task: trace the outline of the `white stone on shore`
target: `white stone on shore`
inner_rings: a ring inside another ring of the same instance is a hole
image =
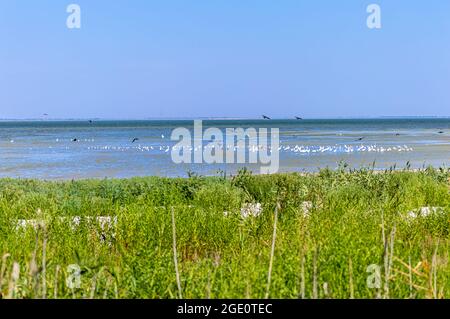
[[[304,217],[306,217],[310,216],[311,211],[313,208],[313,203],[310,201],[305,201],[304,203],[303,201],[300,207]]]
[[[101,242],[105,242],[108,238],[115,238],[116,235],[115,228],[117,224],[117,216],[112,217],[110,216],[96,216],[98,217],[87,216],[83,217],[79,216],[69,218],[67,217],[61,217],[57,219],[63,223],[68,223],[72,231],[76,231],[77,228],[79,228],[83,220],[90,226],[99,226],[101,232],[96,232],[101,241]],[[37,219],[26,220],[24,219],[18,219],[15,226],[15,231],[24,230],[30,227],[36,230],[45,228],[46,224],[46,221]]]
[[[19,219],[16,224],[15,227],[16,231],[21,229],[25,229],[29,227],[33,228],[34,230],[38,230],[39,228],[43,228],[45,227],[45,223],[43,220],[39,220],[33,219],[31,220]]]
[[[253,217],[257,217],[261,215],[262,211],[262,205],[259,203],[253,204],[255,203],[245,203],[241,209],[241,216],[244,218]]]
[[[420,217],[428,217],[428,216],[444,212],[444,208],[440,207],[422,207],[408,212],[406,215],[409,218],[414,219]]]

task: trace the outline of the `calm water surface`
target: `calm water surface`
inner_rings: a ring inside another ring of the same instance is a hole
[[[202,164],[175,164],[171,159],[171,149],[178,142],[170,140],[172,130],[178,127],[192,129],[193,121],[158,120],[154,121],[57,121],[0,121],[0,177],[55,179],[123,177],[156,175],[161,176],[186,176],[189,170],[204,175],[214,175],[221,171],[233,173],[244,165]],[[392,166],[404,167],[409,161],[414,169],[429,165],[438,166],[450,166],[450,118],[444,119],[401,119],[327,120],[274,120],[270,121],[254,120],[209,120],[203,122],[204,129],[216,126],[225,132],[225,128],[280,128],[280,171],[313,171],[325,167],[335,168],[341,160],[353,167],[368,166],[375,162],[375,167],[379,169],[388,168]],[[248,165],[255,172],[259,172],[259,166]],[[133,138],[140,139],[132,144]]]

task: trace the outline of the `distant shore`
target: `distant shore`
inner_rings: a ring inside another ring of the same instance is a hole
[[[49,117],[16,118],[0,118],[0,121],[77,121],[149,121],[186,121],[201,120],[224,121],[247,120],[260,120],[265,121],[259,116],[254,117],[169,117],[129,118],[102,118],[94,117],[95,118],[86,117],[77,118]],[[372,119],[388,120],[415,119],[450,119],[450,115],[448,116],[381,116],[359,117],[303,117],[302,120],[349,120]],[[293,116],[286,116],[282,117],[273,117],[272,120],[284,120],[299,121]]]

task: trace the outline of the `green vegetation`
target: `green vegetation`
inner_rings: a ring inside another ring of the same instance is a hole
[[[450,245],[450,172],[445,169],[428,169],[416,172],[406,171],[375,172],[369,169],[350,171],[342,168],[336,171],[325,170],[312,175],[286,174],[256,177],[245,170],[230,178],[192,176],[188,179],[136,178],[125,180],[44,181],[0,179],[0,264],[0,298],[179,298],[263,298],[267,295],[272,298],[450,298]],[[262,213],[256,217],[242,218],[240,209],[247,203],[262,203]],[[99,216],[117,217],[117,222],[103,227],[94,219]],[[368,287],[367,280],[376,285],[376,265],[380,265],[380,289]],[[69,288],[77,285],[72,264],[80,265],[81,274],[79,287]],[[274,253],[271,257],[277,203],[279,205]],[[181,290],[178,289],[174,258],[174,247],[176,251]],[[19,220],[37,220],[35,224],[18,226]],[[175,217],[176,247],[173,240],[172,208]],[[270,258],[273,262],[270,284],[268,284]],[[407,214],[427,206],[421,214]]]

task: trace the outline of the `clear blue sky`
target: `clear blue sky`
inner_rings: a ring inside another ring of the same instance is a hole
[[[421,0],[347,1],[325,0],[157,0],[0,0],[0,118],[36,118],[47,112],[52,118],[84,118],[215,117],[259,117],[262,113],[276,117],[291,117],[295,115],[310,117],[420,116],[450,116],[450,0]],[[66,29],[66,7],[71,3],[80,4],[82,11],[82,27],[79,31]],[[369,30],[366,25],[366,7],[371,3],[380,4],[382,11],[382,30]]]

